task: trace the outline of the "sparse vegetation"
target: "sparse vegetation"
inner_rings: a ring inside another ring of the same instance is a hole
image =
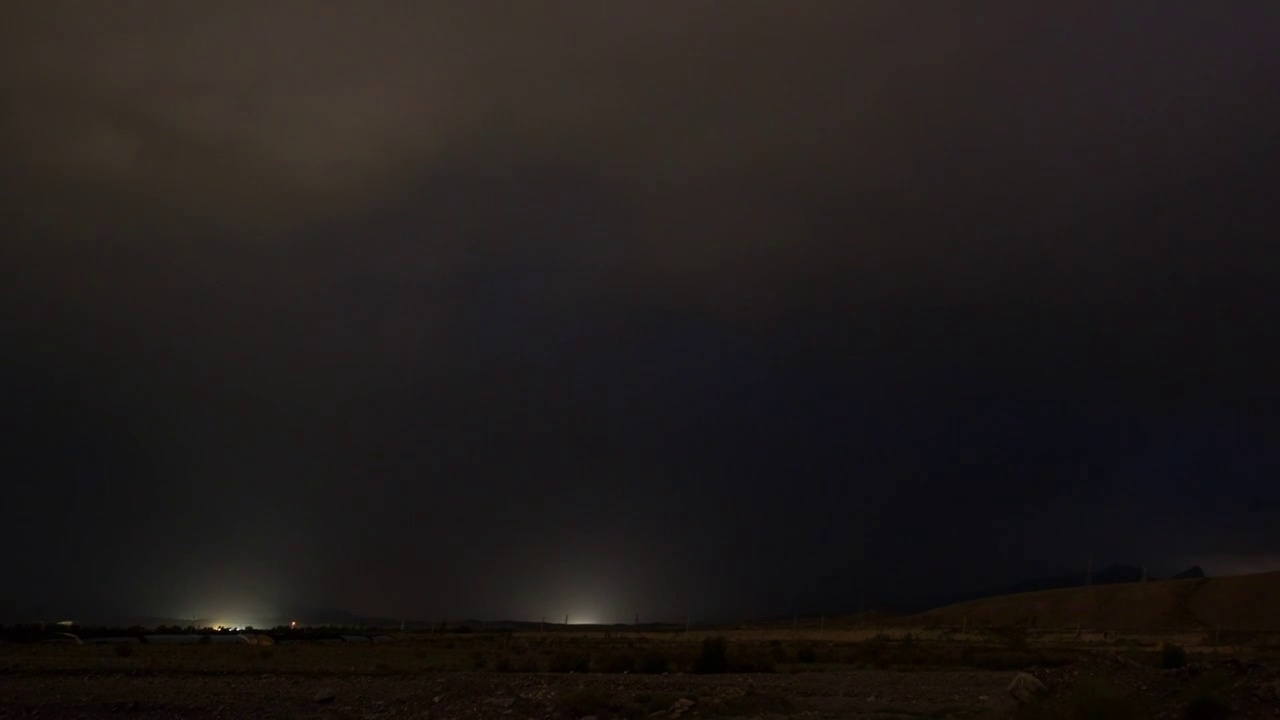
[[[727,639],[723,636],[704,638],[700,653],[694,665],[694,672],[701,674],[713,674],[726,672],[728,668],[727,651]]]
[[[213,677],[271,673],[341,677],[352,670],[376,682],[384,675],[404,676],[441,671],[476,677],[491,673],[578,673],[581,677],[547,676],[517,682],[558,686],[546,709],[528,708],[534,713],[567,718],[580,707],[600,718],[642,719],[671,710],[673,701],[686,697],[696,705],[680,705],[686,717],[780,716],[809,709],[807,689],[793,697],[769,688],[821,687],[826,672],[884,668],[909,673],[925,669],[947,678],[949,670],[964,669],[982,678],[984,670],[999,673],[999,681],[981,692],[998,698],[1012,673],[1030,669],[1058,680],[1046,680],[1055,691],[1019,714],[1036,720],[1119,719],[1145,701],[1139,685],[1154,684],[1167,700],[1168,719],[1213,720],[1270,687],[1240,689],[1246,658],[1271,659],[1277,635],[1254,632],[1246,646],[1229,645],[1229,661],[1201,644],[1201,630],[1162,634],[1007,626],[1003,628],[904,627],[886,624],[878,628],[828,629],[824,632],[759,629],[731,630],[722,634],[566,631],[537,633],[474,632],[467,634],[411,633],[375,642],[345,644],[336,631],[321,643],[293,642],[286,636],[282,645],[236,644],[209,633],[199,649],[170,642],[76,646],[38,644],[33,640],[0,646],[0,677],[63,677],[85,672],[74,663],[87,663],[87,672],[131,673],[144,668],[148,677]],[[969,705],[956,705],[950,692],[929,707],[906,701],[900,689],[882,696],[883,704],[867,705],[867,698],[880,693],[870,688],[856,698],[839,690],[828,703],[844,703],[863,712],[886,708],[885,716],[924,718],[962,717],[982,709],[975,692]],[[786,681],[774,678],[696,680],[697,674],[777,672],[803,674]],[[1074,667],[1054,675],[1054,668],[1082,661],[1082,677],[1100,676],[1113,684],[1077,682]],[[695,687],[704,682],[708,690],[673,698],[665,690]],[[622,673],[653,676],[671,672],[671,678],[623,678]],[[123,631],[101,638],[127,637]]]
[[[647,674],[660,674],[668,672],[671,664],[670,658],[663,652],[656,650],[652,650],[642,654],[637,664],[637,668],[639,672]]]
[[[564,673],[575,672],[580,673],[587,672],[590,668],[591,658],[590,653],[566,648],[555,653],[550,660],[549,667],[550,672],[557,673]]]
[[[1230,693],[1235,680],[1225,672],[1218,670],[1198,675],[1184,693],[1186,708],[1184,715],[1185,720],[1217,720],[1231,716]]]
[[[1129,695],[1105,681],[1091,678],[1081,681],[1071,704],[1071,720],[1133,720],[1146,716],[1137,697]]]
[[[886,658],[889,650],[888,644],[880,635],[854,645],[852,650],[848,655],[848,662],[859,665],[870,666],[878,668],[886,667],[888,663]]]
[[[615,652],[604,656],[600,661],[600,671],[608,673],[622,673],[629,672],[635,669],[636,665],[636,659],[633,655],[623,652]]]
[[[999,630],[999,635],[1008,650],[1017,651],[1021,651],[1026,649],[1028,642],[1028,634],[1026,628],[1018,625],[1005,627]]]
[[[1169,643],[1165,643],[1162,649],[1162,657],[1161,664],[1164,669],[1175,669],[1183,667],[1187,661],[1186,650],[1180,645]]]

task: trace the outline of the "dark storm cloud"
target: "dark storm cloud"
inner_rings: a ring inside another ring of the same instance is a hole
[[[6,470],[27,513],[6,526],[6,539],[41,538],[17,567],[12,607],[110,603],[184,615],[191,606],[321,602],[402,614],[731,613],[847,608],[868,597],[992,582],[1077,562],[1091,550],[1129,560],[1275,552],[1275,499],[1257,468],[1274,467],[1276,269],[1267,188],[1276,183],[1275,12],[1263,4],[1074,5],[1069,7],[757,2],[224,4],[34,2],[4,9],[5,244],[0,259],[12,272],[4,385],[12,412]]]

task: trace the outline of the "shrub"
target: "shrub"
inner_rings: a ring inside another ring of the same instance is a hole
[[[114,651],[117,656],[123,658],[127,658],[132,656],[134,651],[133,645],[128,643],[121,643],[114,646]]]
[[[1071,716],[1076,717],[1080,720],[1132,720],[1136,717],[1146,717],[1147,715],[1138,697],[1127,694],[1104,680],[1093,678],[1083,678],[1076,687],[1075,695],[1071,700]]]
[[[761,649],[750,653],[739,653],[735,652],[735,656],[728,665],[728,671],[738,673],[775,673],[775,663],[769,653]]]
[[[999,635],[1003,641],[1007,649],[1017,651],[1024,650],[1027,646],[1027,633],[1025,628],[1021,626],[1012,626],[999,629]]]
[[[1082,681],[1078,686],[1077,693],[1072,700],[1072,717],[1082,720],[1132,720],[1146,715],[1137,698],[1124,694],[1116,688],[1102,681],[1090,678]]]
[[[485,668],[487,664],[487,659],[484,653],[479,650],[475,650],[472,655],[472,665],[473,669],[480,670]]]
[[[260,659],[266,660],[273,657],[275,649],[273,646],[264,646],[258,648],[258,655]]]
[[[817,660],[817,656],[815,650],[811,647],[805,646],[796,650],[796,658],[797,662],[807,664],[814,664]]]
[[[880,637],[876,637],[860,643],[856,644],[853,655],[859,663],[866,663],[876,667],[885,667],[888,663],[887,655],[889,648],[887,642]]]
[[[587,672],[590,666],[590,653],[562,650],[553,655],[549,664],[549,670],[556,673]]]
[[[781,647],[780,643],[776,645],[771,642],[770,654],[772,659],[775,663],[784,663],[788,662],[788,655],[785,648]]]
[[[1185,720],[1216,720],[1231,716],[1230,696],[1236,680],[1229,674],[1221,669],[1199,675],[1183,697],[1187,700],[1184,713]]]
[[[662,674],[668,672],[671,662],[669,657],[665,654],[656,650],[651,650],[640,657],[637,666],[638,672],[649,674]]]
[[[512,672],[514,669],[511,659],[506,655],[500,655],[495,658],[493,665],[493,669],[497,672]]]
[[[704,638],[700,654],[694,664],[694,672],[701,674],[716,674],[726,672],[728,664],[727,659],[727,640],[722,636]]]
[[[601,660],[600,667],[601,671],[607,673],[626,673],[632,671],[636,665],[636,657],[625,653],[613,653],[606,656]]]
[[[1174,669],[1182,667],[1186,664],[1187,660],[1186,653],[1183,647],[1179,645],[1170,643],[1165,643],[1162,650],[1162,667],[1166,669]]]

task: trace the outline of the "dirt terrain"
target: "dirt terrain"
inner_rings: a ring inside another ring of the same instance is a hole
[[[286,633],[279,644],[174,644],[136,642],[137,638],[97,638],[83,643],[15,642],[0,645],[0,718],[428,718],[541,720],[703,718],[835,718],[1021,720],[1280,718],[1280,638],[1265,633],[1235,634],[1198,631],[1150,634],[1015,628],[871,627],[824,632],[735,630],[704,634],[626,632],[614,628],[537,633],[479,632],[379,635],[385,642],[320,642]],[[1016,678],[1022,696],[1009,691]]]
[[[409,676],[357,676],[317,677],[265,675],[11,675],[0,677],[0,717],[74,718],[108,716],[127,718],[502,718],[661,717],[753,717],[844,718],[959,716],[1013,705],[1004,692],[1010,673],[980,672],[897,673],[884,670],[773,675],[645,675],[563,674],[502,675],[491,673],[437,673]]]
[[[302,718],[358,720],[415,718],[579,720],[583,718],[808,718],[814,720],[844,718],[966,718],[1070,720],[1092,718],[1226,719],[1259,720],[1280,717],[1280,666],[1234,659],[1192,663],[1175,669],[1158,669],[1115,655],[1091,655],[1059,668],[1026,668],[1044,688],[1022,699],[1009,692],[1017,672],[945,670],[870,670],[704,675],[679,673],[663,674],[439,672],[382,674],[204,672],[136,670],[124,672],[70,669],[6,670],[0,675],[0,718]]]

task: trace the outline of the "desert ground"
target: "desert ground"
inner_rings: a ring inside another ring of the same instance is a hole
[[[671,718],[991,718],[1065,720],[1280,718],[1280,609],[1270,599],[1280,596],[1280,573],[1266,575],[1077,588],[990,598],[903,618],[832,618],[747,626],[652,631],[623,627],[557,626],[521,631],[462,625],[436,632],[362,629],[345,641],[304,631],[251,636],[261,644],[209,644],[12,642],[0,644],[0,717],[47,718],[477,718],[553,720]]]
[[[1003,628],[982,629],[875,627],[823,631],[729,629],[711,633],[635,633],[602,629],[519,632],[406,633],[383,643],[354,644],[282,643],[271,645],[0,645],[0,717],[79,718],[536,718],[540,720],[629,718],[1115,718],[1280,717],[1280,638],[1258,633],[1216,645],[1211,633],[1082,633]],[[1020,672],[1036,678],[1044,686],[1019,701],[1008,689]]]

